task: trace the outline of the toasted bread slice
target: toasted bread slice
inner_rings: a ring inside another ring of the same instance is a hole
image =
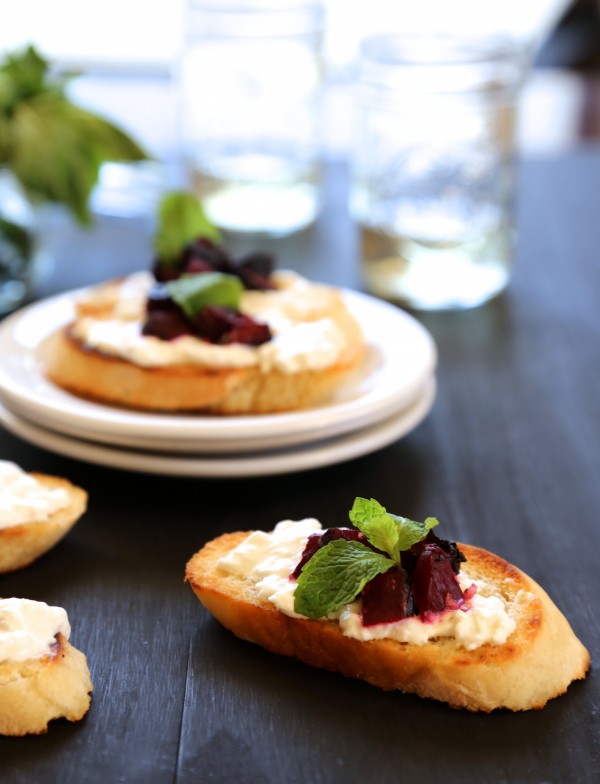
[[[70,644],[60,632],[56,637],[56,642],[45,657],[13,662],[0,662],[0,735],[17,736],[46,733],[50,720],[60,718],[76,721],[82,718],[89,709],[93,687],[85,655]]]
[[[69,497],[68,505],[56,511],[44,520],[34,520],[0,529],[0,574],[25,567],[57,544],[72,528],[86,510],[88,497],[86,491],[74,485],[66,479],[32,472],[31,476],[48,489],[63,488]]]
[[[270,342],[263,347],[241,346],[244,356],[239,360],[240,344],[216,347],[193,337],[194,360],[166,357],[169,341],[160,341],[160,360],[154,358],[142,361],[116,338],[116,345],[94,345],[80,334],[84,324],[111,321],[134,328],[136,349],[142,351],[158,339],[140,335],[145,314],[145,299],[150,282],[149,277],[139,274],[97,286],[76,303],[76,321],[49,337],[43,350],[46,375],[51,381],[76,395],[114,405],[152,411],[191,411],[216,414],[257,414],[302,409],[327,399],[362,362],[365,355],[364,337],[361,328],[347,308],[341,292],[333,287],[310,283],[295,275],[277,278],[279,289],[272,292],[245,292],[242,310],[260,319],[263,310],[289,314],[294,325],[327,320],[336,336],[336,352],[325,360],[309,361],[311,352],[320,353],[323,341],[313,338],[306,347],[295,332],[291,340],[291,352],[306,352],[303,359],[285,366],[290,343],[278,348],[285,358],[280,362],[264,355],[270,351]],[[198,349],[208,349],[200,355]],[[217,347],[218,359],[213,354]]]
[[[77,395],[111,404],[153,411],[201,411],[218,414],[255,414],[301,409],[320,402],[332,394],[362,361],[365,349],[361,338],[348,343],[349,348],[335,365],[322,369],[309,369],[286,374],[274,368],[264,371],[258,366],[239,368],[212,368],[192,364],[157,367],[148,367],[86,347],[66,329],[54,334],[46,347],[46,376],[56,384]]]
[[[518,569],[497,556],[472,546],[458,545],[466,557],[469,577],[492,583],[507,602],[518,626],[503,645],[485,644],[473,650],[466,650],[450,638],[437,638],[421,646],[383,638],[366,642],[343,635],[337,621],[293,618],[278,611],[271,603],[258,600],[254,584],[219,568],[218,561],[241,543],[250,532],[238,532],[224,535],[210,542],[187,563],[186,578],[203,605],[227,628],[243,639],[256,643],[273,652],[294,657],[306,663],[366,681],[387,690],[395,689],[446,702],[454,707],[487,712],[501,707],[517,711],[543,707],[548,700],[563,693],[572,681],[584,677],[589,665],[589,654],[574,634],[565,618],[540,586]]]

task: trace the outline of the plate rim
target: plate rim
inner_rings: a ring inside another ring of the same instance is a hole
[[[193,478],[249,478],[307,471],[345,462],[379,450],[406,436],[422,423],[432,408],[437,394],[437,379],[432,375],[422,394],[405,409],[365,428],[297,449],[269,450],[264,454],[257,453],[241,457],[215,456],[190,457],[159,455],[114,447],[73,438],[53,432],[20,418],[0,404],[0,422],[12,434],[36,446],[72,459],[77,459],[115,469],[134,472]]]
[[[33,380],[42,380],[53,388],[58,400],[46,398],[10,374],[7,363],[0,367],[0,401],[41,425],[60,430],[61,424],[67,421],[71,427],[80,426],[89,432],[101,433],[105,439],[112,433],[146,437],[150,443],[166,438],[178,437],[199,445],[239,440],[251,440],[259,436],[276,435],[282,445],[287,435],[303,433],[314,428],[331,435],[339,435],[383,418],[413,400],[425,382],[434,372],[438,359],[437,348],[431,333],[411,315],[391,304],[361,292],[340,288],[350,307],[370,308],[394,320],[412,332],[412,339],[422,341],[421,360],[414,375],[398,389],[388,389],[386,394],[376,386],[356,400],[327,403],[299,411],[217,418],[198,415],[139,412],[115,408],[73,396],[45,379],[37,365],[40,345],[57,326],[47,327],[28,352],[19,351],[21,363],[34,359]],[[68,311],[76,297],[82,296],[88,289],[78,289],[41,300],[14,313],[0,325],[0,348],[5,344],[17,346],[15,331],[29,320],[39,318],[48,309],[65,309],[64,323],[68,322]],[[74,399],[84,411],[69,411],[67,402]],[[387,345],[384,336],[378,346]]]

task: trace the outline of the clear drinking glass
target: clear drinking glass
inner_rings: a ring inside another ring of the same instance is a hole
[[[517,100],[528,65],[527,53],[511,42],[416,36],[378,36],[364,41],[360,56],[355,147],[352,168],[351,211],[361,230],[363,275],[366,287],[378,296],[419,309],[465,308],[481,304],[503,289],[509,280],[516,236],[512,214],[515,189],[515,121]]]
[[[315,219],[319,206],[318,157],[321,74],[320,49],[324,10],[320,0],[189,0],[185,41],[180,70],[183,143],[193,185],[211,221],[225,230],[283,235],[304,228]]]

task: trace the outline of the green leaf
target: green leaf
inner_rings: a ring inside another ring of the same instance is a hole
[[[191,193],[176,191],[166,195],[159,206],[158,227],[154,240],[154,245],[159,259],[166,264],[177,262],[186,243],[200,236],[205,237],[218,243],[221,239],[219,230],[207,219],[197,198]]]
[[[429,517],[422,523],[389,513],[381,504],[374,499],[368,499],[357,497],[349,514],[352,523],[365,534],[370,543],[378,549],[388,553],[395,563],[400,563],[400,552],[407,550],[426,536],[429,530],[440,523],[436,518]]]
[[[396,516],[390,514],[390,517],[397,523],[399,534],[398,546],[400,551],[408,550],[415,544],[422,540],[427,534],[429,530],[440,523],[436,518],[428,517],[424,523],[417,522],[404,517]]]
[[[368,499],[357,497],[349,514],[350,520],[358,529],[364,533],[371,544],[378,549],[388,553],[395,563],[399,563],[399,534],[398,527],[392,516],[387,514],[386,509],[374,499]]]
[[[107,120],[70,102],[65,93],[65,78],[50,77],[48,63],[30,46],[25,52],[6,56],[0,68],[0,164],[6,166],[19,180],[27,197],[33,202],[52,202],[65,205],[80,223],[90,223],[89,197],[98,180],[100,168],[104,162],[140,161],[148,157],[141,147],[123,131]]]
[[[1,106],[6,107],[19,100],[23,100],[43,92],[51,88],[53,84],[47,80],[49,64],[33,47],[31,45],[23,51],[7,55],[0,69],[0,77],[4,85],[10,85],[10,92],[5,89],[0,90],[2,97]],[[12,100],[9,104],[5,101],[9,93]]]
[[[322,618],[337,610],[343,605],[353,601],[368,582],[376,576],[389,570],[393,564],[387,557],[374,552],[364,545],[358,542],[339,539],[331,542],[317,551],[304,567],[299,577],[294,597],[294,608],[296,612],[312,619]]]
[[[171,297],[183,310],[188,317],[192,318],[204,307],[208,305],[214,305],[238,310],[243,287],[242,282],[238,277],[217,272],[209,272],[195,275],[186,275],[165,284]]]

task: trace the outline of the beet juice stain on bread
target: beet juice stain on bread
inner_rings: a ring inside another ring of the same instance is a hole
[[[47,346],[46,373],[53,382],[75,394],[112,404],[157,411],[197,411],[220,414],[254,414],[301,409],[330,397],[364,358],[365,348],[361,328],[348,311],[341,293],[333,287],[313,283],[291,272],[274,272],[272,256],[257,252],[235,260],[217,242],[216,230],[205,221],[198,202],[187,194],[174,193],[163,201],[156,240],[157,256],[152,275],[143,273],[96,287],[78,304],[76,320],[53,336]]]
[[[376,501],[357,498],[349,515],[356,528],[322,528],[318,520],[282,521],[269,533],[258,531],[226,534],[208,543],[187,563],[186,578],[202,603],[222,624],[240,637],[272,651],[391,690],[395,689],[446,702],[454,707],[487,712],[501,707],[515,711],[542,708],[548,700],[563,693],[572,681],[586,677],[590,656],[556,606],[542,588],[519,569],[485,550],[440,539],[433,531],[439,522],[431,517],[421,524],[389,513]]]

